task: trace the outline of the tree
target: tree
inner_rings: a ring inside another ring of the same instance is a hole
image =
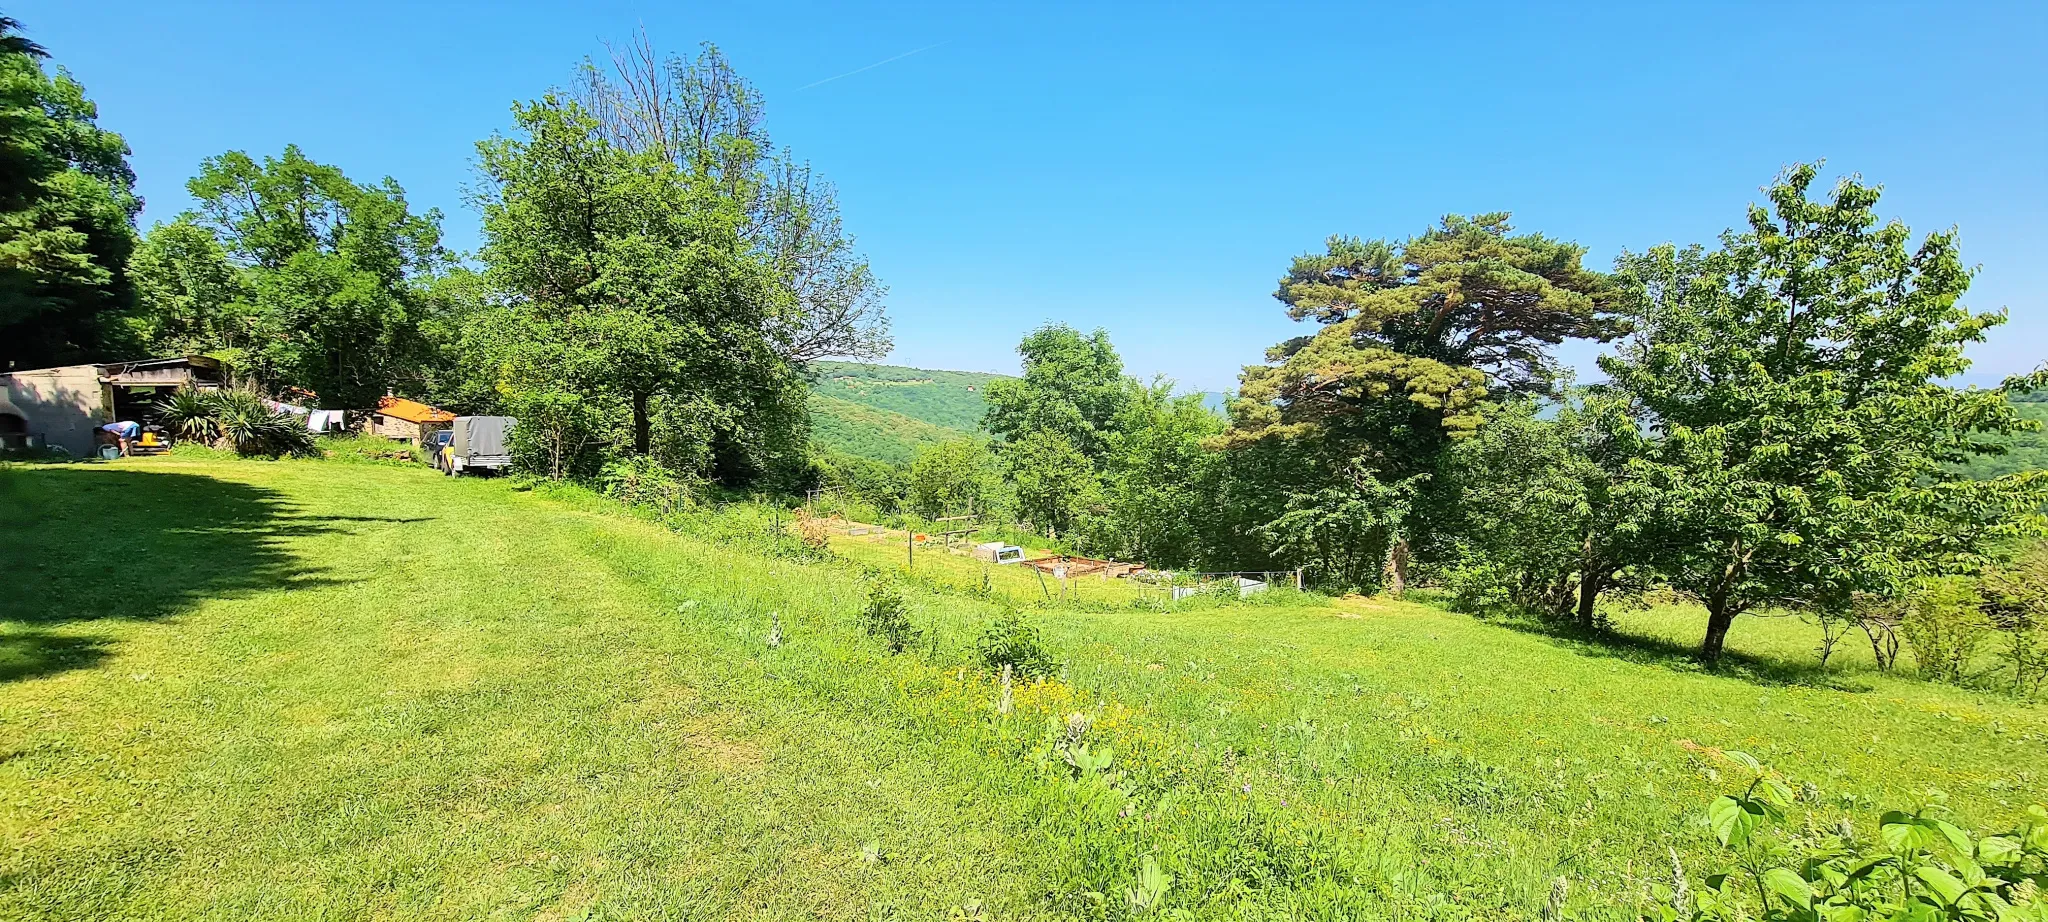
[[[1162,380],[1138,390],[1111,426],[1102,466],[1101,484],[1106,513],[1098,518],[1088,537],[1089,546],[1111,556],[1163,566],[1186,567],[1208,562],[1217,556],[1211,538],[1223,525],[1220,497],[1221,457],[1206,444],[1225,430],[1225,420],[1204,406],[1201,395],[1171,396],[1171,383]]]
[[[1016,492],[1018,513],[1026,521],[1053,534],[1076,532],[1101,503],[1099,476],[1089,458],[1063,433],[1053,430],[1032,430],[1018,440],[1005,444],[1002,456],[1004,466]]]
[[[1296,258],[1276,293],[1293,319],[1319,322],[1321,330],[1269,349],[1267,364],[1245,368],[1225,444],[1237,448],[1275,442],[1304,461],[1291,467],[1317,473],[1286,485],[1288,521],[1327,520],[1334,510],[1311,515],[1307,506],[1323,499],[1352,506],[1352,496],[1391,493],[1422,498],[1451,442],[1479,428],[1482,404],[1490,398],[1551,393],[1560,374],[1546,348],[1572,337],[1611,339],[1621,328],[1606,307],[1605,278],[1581,266],[1584,248],[1537,234],[1514,234],[1504,212],[1468,218],[1454,216],[1402,243],[1331,237],[1324,252]],[[1424,518],[1448,507],[1443,497],[1408,503],[1409,513],[1384,528],[1322,529],[1320,535],[1351,534],[1384,546],[1348,550],[1330,560],[1379,555],[1396,565],[1390,574],[1399,583],[1412,536],[1432,531]],[[1322,539],[1290,544],[1297,548],[1327,546]]]
[[[1137,384],[1124,375],[1122,362],[1110,342],[1107,332],[1099,329],[1086,336],[1063,324],[1047,324],[1027,334],[1018,346],[1023,371],[1021,378],[992,380],[985,389],[986,413],[982,427],[1007,442],[1020,442],[1034,433],[1057,435],[1091,462],[1102,457],[1115,422],[1137,393]]]
[[[124,320],[134,301],[124,268],[135,243],[135,219],[142,205],[133,190],[135,178],[127,163],[128,146],[121,136],[97,127],[97,108],[80,84],[60,67],[54,76],[43,70],[44,49],[19,34],[19,22],[0,16],[0,362],[29,368],[135,351]]]
[[[882,300],[886,292],[843,228],[833,187],[815,175],[810,165],[776,149],[764,127],[763,96],[733,68],[716,46],[707,42],[693,59],[657,54],[642,30],[623,48],[610,48],[608,69],[586,60],[573,98],[594,119],[601,139],[615,149],[634,155],[649,154],[711,185],[739,208],[743,216],[739,232],[748,249],[771,266],[797,305],[797,310],[767,314],[765,334],[784,360],[799,364],[832,357],[875,359],[887,354],[891,346]]]
[[[231,261],[213,232],[186,217],[151,228],[133,254],[127,271],[136,288],[140,308],[135,317],[135,333],[155,351],[220,354],[236,367],[248,364],[247,352],[262,343],[262,319],[254,303],[254,294],[241,268]]]
[[[574,393],[612,443],[647,454],[681,472],[707,475],[738,486],[774,469],[795,475],[801,462],[807,421],[799,372],[776,348],[769,333],[799,308],[776,276],[774,266],[745,246],[742,208],[709,177],[682,171],[656,153],[624,151],[607,141],[601,123],[576,102],[552,94],[513,109],[521,136],[493,138],[478,145],[479,167],[489,183],[478,195],[487,241],[481,255],[492,283],[512,296],[509,304],[478,319],[469,352],[493,359],[478,366],[512,392]]]
[[[922,447],[910,466],[908,478],[908,500],[912,510],[928,519],[955,514],[986,512],[999,497],[1000,476],[996,469],[994,457],[983,440],[969,438],[949,441]]]
[[[1597,604],[1602,592],[1638,583],[1623,574],[1641,558],[1637,548],[1658,517],[1658,494],[1643,482],[1640,461],[1647,443],[1624,404],[1600,394],[1573,394],[1552,419],[1543,419],[1534,400],[1515,400],[1492,412],[1477,434],[1452,448],[1442,477],[1457,491],[1452,526],[1458,546],[1454,581],[1465,603],[1477,609],[1504,602],[1512,607],[1571,617],[1582,630],[1598,628]]]
[[[1660,527],[1642,544],[1663,579],[1702,600],[1709,616],[1700,656],[1717,661],[1735,616],[1762,606],[1788,604],[1845,611],[1859,592],[1894,594],[1917,577],[1974,572],[1992,560],[2003,541],[2040,528],[2039,508],[2048,495],[2048,473],[2030,472],[1987,481],[1964,481],[1946,467],[1990,448],[1989,437],[2025,427],[2001,390],[1955,389],[1940,383],[1969,367],[1962,349],[2004,318],[2002,313],[1973,314],[1958,302],[1970,283],[1951,230],[1928,235],[1915,246],[1905,225],[1876,219],[1877,190],[1848,177],[1826,198],[1809,197],[1816,167],[1799,164],[1770,188],[1767,204],[1751,206],[1747,231],[1724,233],[1721,249],[1659,247],[1618,261],[1640,330],[1616,355],[1601,358],[1611,392],[1632,404],[1655,441],[1644,466],[1647,482],[1664,496]]]
[[[339,168],[309,160],[297,147],[288,145],[280,156],[259,161],[238,150],[207,159],[187,186],[200,209],[155,229],[132,267],[146,296],[140,326],[171,347],[201,351],[227,351],[240,360],[241,370],[272,383],[310,389],[327,408],[363,408],[399,384],[417,386],[434,351],[419,331],[435,307],[426,290],[453,260],[440,244],[440,212],[411,213],[402,188],[389,176],[377,185],[353,183]]]

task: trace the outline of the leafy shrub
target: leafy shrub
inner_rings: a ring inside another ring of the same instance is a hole
[[[260,393],[245,389],[223,389],[207,394],[218,440],[242,456],[315,456],[313,435],[307,428],[304,420],[288,412],[273,409]]]
[[[983,666],[991,671],[998,671],[1007,663],[1018,675],[1028,677],[1049,677],[1056,671],[1056,665],[1045,647],[1037,629],[1026,622],[1015,611],[1007,611],[986,629],[977,640],[977,652]]]
[[[698,491],[699,484],[672,471],[649,456],[637,455],[607,462],[599,471],[599,483],[606,494],[629,504],[645,506],[665,515],[691,504]]]
[[[286,411],[274,410],[262,395],[250,389],[228,389],[202,392],[182,387],[159,404],[161,414],[175,435],[182,439],[209,443],[218,448],[231,449],[242,456],[317,456],[313,435],[307,428],[304,420]]]
[[[1991,622],[1982,612],[1981,598],[1973,581],[1962,577],[1945,577],[1925,580],[1912,592],[1900,629],[1912,651],[1922,678],[1960,684],[1968,675],[1968,668],[1979,647],[1991,630]]]
[[[1482,562],[1453,568],[1444,573],[1444,583],[1451,596],[1450,604],[1453,609],[1463,613],[1487,616],[1510,614],[1515,608],[1515,599],[1506,568],[1496,564]]]
[[[900,653],[916,641],[920,633],[909,620],[905,602],[900,592],[883,580],[875,579],[869,582],[865,604],[860,614],[860,624],[868,634],[882,640],[892,653]]]
[[[159,412],[163,423],[177,440],[211,444],[218,437],[214,418],[213,405],[206,394],[189,387],[180,387],[159,403]]]
[[[2031,805],[2015,829],[1977,837],[1942,818],[1947,811],[1939,793],[1913,811],[1889,811],[1877,819],[1874,838],[1862,835],[1852,817],[1828,827],[1809,822],[1804,828],[1789,828],[1784,811],[1795,799],[1788,783],[1741,752],[1723,755],[1748,769],[1750,780],[1742,793],[1719,796],[1707,809],[1707,828],[1734,860],[1734,868],[1706,876],[1695,893],[1675,866],[1673,887],[1657,890],[1663,904],[1645,918],[1665,922],[1685,919],[1802,922],[1828,920],[1979,920],[1986,922],[2041,922],[2048,919],[2048,903],[2038,891],[2048,873],[2048,806]]]
[[[2012,671],[2013,691],[2029,696],[2036,695],[2048,674],[2048,544],[2034,544],[2012,562],[1986,573],[1980,584],[1984,611],[1993,626],[2006,635],[2007,643],[2005,654]]]

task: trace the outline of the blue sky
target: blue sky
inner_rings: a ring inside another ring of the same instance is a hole
[[[452,247],[478,246],[477,217],[462,204],[474,142],[508,126],[508,106],[566,81],[576,62],[643,24],[658,47],[683,51],[712,40],[766,93],[772,135],[838,185],[846,222],[888,285],[901,365],[1013,371],[1016,339],[1047,319],[1109,329],[1133,373],[1167,373],[1191,389],[1223,389],[1270,344],[1297,332],[1269,295],[1289,260],[1333,233],[1402,237],[1448,212],[1514,211],[1516,226],[1582,242],[1601,269],[1622,249],[1706,239],[1735,222],[1783,164],[1817,158],[1886,186],[1882,209],[1922,230],[1959,225],[1965,259],[1982,267],[1968,304],[2013,314],[1975,354],[1980,379],[2028,369],[2048,355],[2048,4],[1561,4],[904,6],[635,3],[163,3],[152,0],[30,0],[5,6],[99,101],[103,124],[129,138],[150,224],[190,205],[182,186],[202,158],[231,148],[273,154],[289,142],[363,180],[395,176],[417,207],[441,207]],[[922,48],[920,52],[830,82],[816,82]],[[1567,350],[1583,366],[1594,349]]]

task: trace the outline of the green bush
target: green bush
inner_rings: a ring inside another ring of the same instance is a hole
[[[1969,677],[1969,666],[1979,647],[1993,629],[1982,609],[1982,600],[1974,582],[1966,577],[1942,577],[1922,581],[1911,594],[1900,629],[1913,653],[1920,675],[1930,680],[1959,683]]]
[[[1980,584],[1984,612],[1994,627],[2005,635],[2007,646],[2004,652],[2012,672],[2013,691],[2029,696],[2036,695],[2048,674],[2048,543],[2038,543],[2031,546],[2015,560],[1986,573]]]
[[[998,671],[1007,663],[1019,677],[1049,677],[1057,670],[1056,664],[1046,649],[1038,629],[1025,622],[1015,611],[1007,611],[978,637],[976,648],[981,664],[992,672]]]
[[[283,410],[273,410],[262,394],[243,388],[201,391],[181,387],[158,404],[161,415],[177,437],[235,451],[238,455],[273,457],[286,456],[317,457],[313,436],[302,418]]]
[[[872,579],[869,583],[864,606],[860,614],[860,624],[868,634],[882,640],[891,653],[900,653],[917,640],[921,632],[914,627],[908,617],[906,605],[901,593],[882,579]]]
[[[606,494],[630,504],[646,506],[664,515],[693,504],[701,489],[701,484],[674,472],[647,455],[636,455],[608,462],[600,469],[598,481]]]

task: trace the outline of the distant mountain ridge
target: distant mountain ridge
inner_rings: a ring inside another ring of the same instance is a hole
[[[989,382],[1010,376],[987,373],[952,371],[847,362],[815,362],[812,389],[813,442],[822,448],[893,464],[909,462],[921,446],[974,435],[986,410],[983,394]]]
[[[986,408],[985,393],[988,383],[1013,376],[991,373],[912,368],[903,366],[828,361],[814,363],[811,402],[813,443],[824,449],[891,464],[908,463],[922,446],[978,434]],[[1199,391],[1204,405],[1215,412],[1224,413],[1227,394]]]

